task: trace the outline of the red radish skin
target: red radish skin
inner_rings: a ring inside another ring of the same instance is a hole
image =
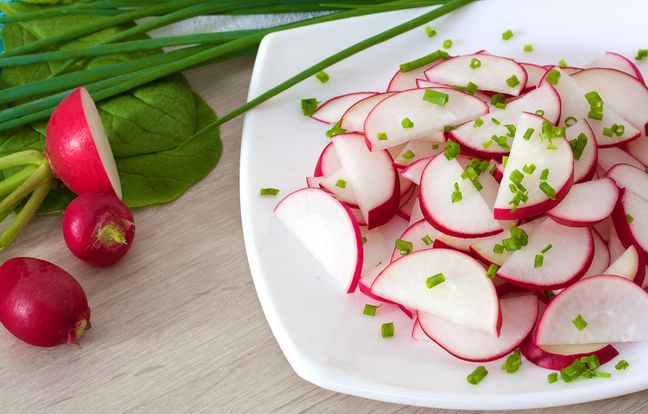
[[[327,176],[333,173],[341,168],[341,164],[338,157],[332,142],[330,142],[323,150],[319,157],[314,170],[314,177],[318,177]]]
[[[51,347],[67,343],[76,344],[85,331],[90,328],[90,310],[84,290],[70,274],[52,263],[39,259],[23,257],[7,260],[0,268],[0,322],[17,338],[31,345],[43,347]]]
[[[98,267],[110,266],[118,261],[127,253],[131,246],[135,235],[135,226],[132,214],[128,208],[122,201],[112,194],[106,193],[84,193],[72,201],[64,211],[62,223],[63,235],[67,246],[74,255],[85,262]]]
[[[544,350],[535,344],[533,340],[533,335],[530,335],[520,346],[520,350],[523,356],[531,362],[536,365],[543,368],[553,370],[559,370],[571,364],[574,360],[583,356],[592,355],[596,355],[602,365],[615,358],[619,353],[612,345],[608,345],[599,350],[592,353],[588,353],[567,355],[563,355],[551,353]]]
[[[121,186],[113,154],[107,139],[96,107],[89,94],[85,88],[77,88],[58,105],[51,117],[47,126],[46,139],[46,154],[49,160],[53,174],[58,178],[71,190],[78,195],[88,192],[105,192],[112,193],[121,198],[122,194]]]

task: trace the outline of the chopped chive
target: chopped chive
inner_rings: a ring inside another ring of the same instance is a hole
[[[623,135],[625,131],[625,127],[624,125],[620,125],[614,124],[612,128],[616,136],[621,136]]]
[[[603,118],[603,114],[598,112],[593,111],[589,111],[588,114],[588,118],[590,119],[597,120],[601,121]]]
[[[483,365],[479,365],[472,373],[467,376],[467,380],[470,384],[475,385],[479,384],[488,374],[487,370]]]
[[[468,179],[473,180],[477,178],[478,177],[478,173],[477,172],[472,166],[469,166],[462,172],[461,176],[463,180]]]
[[[553,127],[552,130],[552,137],[558,137],[562,138],[566,137],[566,128],[564,127]]]
[[[363,236],[362,239],[362,243],[363,245],[367,243],[368,240],[367,237]]]
[[[402,158],[404,158],[406,160],[410,160],[414,158],[415,156],[414,152],[408,149],[404,154],[403,152]]]
[[[474,128],[478,128],[482,126],[484,122],[483,119],[479,118],[478,118],[474,121],[473,126]]]
[[[458,202],[462,200],[462,194],[459,188],[459,186],[457,182],[454,183],[455,192],[454,190],[451,197],[452,203]]]
[[[602,112],[603,110],[603,101],[598,92],[594,91],[590,91],[585,94],[585,97],[588,102],[590,106],[590,109],[595,112]]]
[[[580,133],[577,138],[569,141],[571,147],[573,152],[574,157],[575,161],[580,159],[585,148],[587,144],[588,140],[586,134]]]
[[[470,63],[470,68],[472,69],[476,69],[480,67],[481,67],[481,62],[479,59],[475,58],[473,58]]]
[[[491,105],[496,105],[497,103],[504,102],[506,98],[504,94],[500,93],[495,93],[491,98]]]
[[[551,243],[549,243],[546,247],[541,250],[541,253],[545,254],[546,253],[553,247]]]
[[[542,122],[542,131],[541,133],[544,138],[550,139],[552,138],[553,130],[553,126],[550,122],[546,120]]]
[[[566,62],[564,61],[566,60],[560,59],[558,63],[558,66],[562,68],[564,68],[568,66]]]
[[[512,354],[508,356],[501,368],[510,374],[517,372],[522,362],[520,351],[521,350],[517,349]]]
[[[635,55],[635,60],[642,60],[648,57],[648,49],[639,49],[636,56]]]
[[[326,136],[330,138],[331,137],[337,135],[342,134],[346,132],[346,129],[340,127],[340,122],[342,121],[338,121],[333,127],[326,132]]]
[[[336,182],[335,186],[343,189],[346,188],[347,183],[346,182],[346,181],[342,179],[338,179]]]
[[[624,370],[629,367],[629,363],[625,360],[621,360],[615,365],[615,369],[620,370]]]
[[[384,132],[378,132],[376,136],[378,140],[383,141],[388,140],[388,137],[386,133]]]
[[[425,26],[425,31],[428,37],[432,38],[432,37],[436,36],[437,32],[429,26]]]
[[[437,274],[432,276],[431,276],[426,279],[426,285],[428,289],[430,289],[446,281],[446,279],[442,272]]]
[[[451,125],[445,125],[444,128],[444,132],[446,132],[446,133],[451,131],[455,129],[455,127]]]
[[[560,370],[560,375],[564,382],[568,383],[573,381],[580,377],[586,370],[585,364],[581,362],[577,357],[572,363],[565,367]]]
[[[439,148],[439,145],[437,144],[432,144],[432,146],[431,146],[433,150],[435,150]]]
[[[309,98],[305,99],[301,99],[301,108],[304,115],[305,116],[309,116],[313,115],[316,111],[319,104],[319,103],[316,98]]]
[[[410,253],[413,249],[413,243],[401,239],[397,239],[395,242],[395,246],[403,255],[402,251],[406,253],[403,254],[406,254]]]
[[[456,156],[460,155],[461,149],[460,145],[457,143],[453,141],[449,141],[445,144],[445,148],[444,155],[446,159],[451,160],[455,158]]]
[[[525,175],[518,170],[519,169],[514,169],[511,173],[509,177],[510,181],[514,183],[519,183],[523,180],[524,176]]]
[[[510,40],[514,36],[513,32],[509,29],[510,30],[506,30],[503,34],[502,32],[502,39],[505,40]]]
[[[452,47],[453,43],[454,42],[450,39],[447,39],[443,41],[443,48],[446,49],[450,49]]]
[[[482,145],[484,149],[488,149],[493,143],[493,141],[488,140],[490,141],[486,141],[482,143]]]
[[[493,117],[492,119],[491,117],[491,122],[496,125],[500,125],[501,124],[499,120]]]
[[[493,135],[490,139],[504,149],[508,150],[510,147],[508,144],[508,140],[506,136],[501,136]]]
[[[497,254],[503,254],[504,250],[504,246],[500,244],[495,244],[493,247],[493,252]]]
[[[473,185],[477,191],[481,191],[483,189],[483,185],[481,183],[478,179],[475,179],[471,181]]]
[[[568,116],[565,120],[564,122],[567,127],[569,127],[574,125],[577,123],[577,119],[576,118],[572,116]]]
[[[449,95],[445,93],[430,89],[426,89],[424,93],[423,100],[442,106],[444,106],[448,103]]]
[[[502,244],[505,250],[510,251],[515,251],[519,250],[523,247],[522,246],[520,242],[514,238],[509,238],[502,240]]]
[[[523,136],[523,137],[525,140],[529,140],[533,133],[534,133],[534,129],[532,128],[528,128],[525,132]]]
[[[260,195],[263,196],[275,196],[279,194],[280,190],[276,188],[261,188],[260,191]]]
[[[503,156],[502,159],[502,164],[505,168],[506,167],[509,157],[507,156]]]
[[[499,269],[497,265],[493,264],[491,264],[488,269],[487,272],[487,277],[491,279],[493,279],[496,275],[498,269]]]
[[[534,51],[534,48],[532,44],[525,44],[523,48],[524,52],[525,52],[529,53]]]
[[[401,72],[408,72],[415,69],[419,68],[432,63],[438,60],[443,59],[448,59],[449,57],[446,51],[438,50],[415,60],[400,64],[400,68]]]
[[[611,373],[604,372],[598,371],[592,371],[593,376],[601,378],[611,378]]]
[[[432,245],[433,243],[433,242],[432,238],[428,235],[425,235],[421,240],[428,246]]]
[[[556,296],[554,292],[551,290],[544,290],[543,292],[544,296],[548,299],[551,299]]]
[[[546,168],[542,170],[540,178],[542,180],[547,180],[549,175],[549,170],[550,169]]]
[[[544,194],[548,197],[553,200],[555,200],[556,196],[556,192],[546,181],[542,181],[539,185],[539,187]]]
[[[326,83],[330,80],[330,76],[324,71],[319,71],[321,72],[316,73],[315,76],[320,82],[324,84]]]
[[[540,109],[539,109],[535,111],[535,114],[542,117],[543,115],[544,117],[544,110]]]
[[[534,268],[539,268],[543,266],[544,256],[540,254],[536,254],[534,260]]]
[[[508,131],[508,136],[510,137],[514,137],[516,132],[516,128],[514,125],[510,124],[506,124],[505,127]]]
[[[590,370],[595,370],[599,368],[601,364],[599,358],[594,354],[590,355],[588,355],[580,357],[580,361],[586,364]]]
[[[535,164],[527,165],[525,164],[522,169],[527,174],[531,175],[536,170],[536,166]]]
[[[474,84],[473,82],[469,82],[465,88],[465,92],[469,93],[469,94],[473,95],[477,92],[478,88],[478,85]]]
[[[369,316],[375,316],[378,306],[367,304],[366,303],[363,310],[363,314]]]
[[[553,384],[553,383],[557,382],[558,378],[558,373],[554,372],[549,374],[547,380],[549,384]]]
[[[602,133],[605,136],[609,137],[613,137],[614,133],[614,131],[610,128],[604,127]]]
[[[628,224],[631,224],[634,220],[633,216],[629,214],[626,214],[626,220]]]
[[[576,328],[580,331],[582,331],[588,325],[584,318],[583,319],[582,315],[578,314],[572,321],[572,322]]]
[[[547,73],[546,79],[550,84],[555,85],[557,84],[559,80],[561,75],[559,71],[554,69],[551,69],[548,74]]]
[[[502,102],[499,102],[495,104],[496,108],[504,110],[505,108],[506,110],[506,104]]]
[[[381,333],[383,338],[387,338],[395,336],[394,335],[394,331],[395,331],[393,322],[388,323],[382,324],[381,329]]]
[[[414,124],[413,123],[410,119],[406,117],[407,118],[403,118],[401,122],[402,127],[406,129],[413,128]]]

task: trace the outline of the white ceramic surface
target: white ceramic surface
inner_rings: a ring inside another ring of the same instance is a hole
[[[327,142],[324,133],[329,127],[302,116],[299,99],[315,97],[322,101],[336,95],[352,91],[383,91],[399,64],[440,48],[444,39],[453,39],[452,54],[468,53],[482,49],[526,61],[546,64],[565,59],[569,65],[583,65],[608,49],[632,57],[638,48],[646,47],[648,4],[640,1],[552,0],[534,1],[490,0],[477,2],[432,23],[439,35],[431,39],[419,28],[348,59],[327,70],[332,79],[324,85],[315,79],[309,79],[247,114],[245,119],[241,158],[241,209],[247,254],[256,289],[269,324],[284,354],[298,375],[319,386],[336,391],[391,402],[445,408],[468,409],[507,409],[552,406],[602,399],[648,388],[648,344],[630,344],[619,346],[621,356],[605,366],[614,378],[550,384],[546,380],[548,372],[525,361],[519,372],[511,376],[500,369],[502,360],[486,364],[490,373],[478,387],[467,384],[466,377],[476,365],[456,360],[432,343],[413,341],[410,336],[412,322],[395,308],[383,307],[374,318],[361,315],[364,304],[373,302],[359,293],[344,296],[322,269],[272,215],[272,209],[282,196],[305,185],[305,177],[312,173],[317,156]],[[253,97],[327,56],[366,37],[420,14],[420,9],[338,21],[274,34],[265,38],[259,50],[249,94]],[[380,327],[383,322],[395,322],[396,336],[390,339],[381,338]],[[261,187],[281,188],[280,198],[258,197]],[[623,372],[615,371],[614,364],[620,358],[628,359],[632,367]],[[514,30],[515,36],[511,41],[503,41],[500,34],[507,29]],[[522,52],[525,43],[533,43],[534,53]],[[648,65],[639,65],[646,76]]]

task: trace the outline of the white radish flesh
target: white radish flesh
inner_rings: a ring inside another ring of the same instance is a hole
[[[617,187],[623,189],[628,188],[638,195],[648,200],[648,174],[642,169],[637,168],[627,164],[620,164],[613,167],[607,171],[606,176],[614,181]]]
[[[499,234],[485,238],[478,239],[470,244],[470,250],[482,260],[487,263],[500,266],[514,253],[505,249],[502,253],[495,253],[494,250],[496,243],[501,245],[503,240],[511,237],[511,232],[507,230]],[[518,226],[522,230],[528,235],[531,235],[538,225],[542,223],[543,219],[537,219]]]
[[[586,66],[586,68],[601,68],[616,69],[634,77],[643,83],[644,81],[643,77],[639,69],[634,63],[624,56],[614,52],[607,52],[595,59]]]
[[[377,104],[386,98],[392,95],[392,93],[382,93],[373,95],[357,102],[348,109],[343,115],[340,120],[340,128],[344,129],[346,133],[357,132],[363,133],[364,129],[364,124],[368,115]]]
[[[377,94],[377,92],[357,92],[334,97],[321,104],[311,116],[314,119],[327,124],[334,124],[338,122],[349,108],[359,101]]]
[[[423,158],[428,158],[438,154],[444,151],[444,145],[439,143],[433,143],[423,140],[414,140],[406,143],[402,150],[394,158],[394,165],[398,168],[404,168],[414,163]]]
[[[631,246],[626,249],[626,251],[613,262],[601,274],[613,275],[623,277],[636,283],[637,285],[642,286],[645,275],[645,267],[643,255],[637,251],[636,246]]]
[[[578,227],[583,227],[590,226],[603,220],[610,216],[616,204],[620,192],[614,182],[608,178],[601,179],[573,185],[566,197],[558,205],[547,212],[547,215],[557,222],[564,225]]]

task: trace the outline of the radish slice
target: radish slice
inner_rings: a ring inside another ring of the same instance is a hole
[[[620,257],[626,249],[623,245],[620,240],[617,232],[614,226],[611,224],[609,231],[609,238],[607,242],[608,248],[610,255],[610,260],[613,261]]]
[[[351,211],[344,205],[323,190],[308,188],[304,188],[296,191],[285,197],[275,208],[274,212],[279,219],[308,250],[334,280],[342,287],[345,292],[350,293],[354,291],[359,280],[363,264],[363,249],[361,235],[358,225]]]
[[[434,82],[424,79],[417,79],[416,82],[416,88],[433,88],[446,87],[446,85],[440,83]]]
[[[548,122],[535,114],[523,113],[518,121],[515,137],[494,207],[494,217],[503,220],[507,220],[531,217],[544,213],[558,204],[567,194],[572,185],[573,171],[573,156],[570,144],[563,138],[553,138],[551,142],[555,145],[556,149],[548,149],[549,142],[541,134],[543,122]],[[511,203],[517,196],[510,191],[517,186],[510,178],[515,170],[517,174],[523,173],[523,178],[521,183],[527,191],[527,202],[521,201],[515,210]],[[542,190],[541,186],[544,181],[556,193],[552,198]],[[524,173],[524,168],[534,165],[536,169],[530,174]],[[541,179],[544,169],[548,170],[548,175],[546,181]],[[523,136],[532,130],[528,140]]]
[[[640,169],[644,169],[644,165],[621,148],[599,148],[598,155],[598,164],[601,168],[604,174],[614,166],[620,164],[627,164]]]
[[[606,273],[605,271],[611,263],[610,254],[607,246],[604,240],[596,230],[593,230],[592,233],[594,245],[594,256],[592,262],[587,270],[584,275],[583,278]]]
[[[648,137],[642,135],[641,137],[628,143],[625,148],[628,153],[637,160],[644,166],[648,165]]]
[[[433,89],[417,89],[399,92],[383,100],[375,106],[368,116],[364,126],[364,131],[369,149],[374,150],[388,148],[414,139],[423,139],[435,142],[443,142],[444,127],[458,125],[482,115],[488,112],[488,105],[481,100],[469,94],[450,88],[435,88]],[[448,101],[444,106],[422,99],[427,90],[448,95]],[[412,128],[403,128],[401,123],[404,118],[408,118],[414,124]]]
[[[320,155],[317,162],[313,175],[316,177],[328,176],[343,168],[336,153],[335,148],[331,141],[324,149]]]
[[[386,267],[388,263],[385,262],[380,264],[369,271],[362,276],[359,281],[358,286],[359,291],[368,297],[375,300],[382,302],[386,304],[395,305],[399,307],[403,312],[406,316],[413,320],[414,316],[414,312],[401,305],[380,297],[372,293],[371,289],[371,285],[373,282],[382,271]]]
[[[520,63],[527,73],[527,83],[524,91],[528,91],[533,89],[537,87],[547,70],[547,69],[539,65],[534,64],[530,63]]]
[[[639,286],[642,286],[645,275],[645,262],[642,254],[638,252],[635,246],[629,246],[623,254],[616,259],[602,274],[620,276],[632,281]]]
[[[423,140],[414,140],[406,143],[402,150],[394,158],[394,165],[398,168],[404,168],[423,158],[428,158],[436,155],[444,151],[444,145],[437,143],[433,143]]]
[[[409,225],[410,226],[419,221],[424,219],[424,217],[420,207],[419,196],[417,196],[412,211],[410,218]]]
[[[531,331],[536,321],[538,310],[538,302],[535,296],[529,294],[521,296],[500,299],[502,325],[499,337],[473,330],[438,317],[421,312],[417,313],[419,323],[423,331],[435,342],[452,355],[463,360],[474,362],[484,362],[499,359],[518,347]]]
[[[560,97],[554,88],[549,84],[545,84],[540,87],[515,100],[508,103],[505,109],[492,109],[490,113],[481,118],[483,123],[479,126],[473,121],[467,123],[448,133],[448,138],[456,141],[471,152],[483,157],[494,157],[504,155],[509,153],[513,138],[513,134],[507,129],[507,125],[515,126],[522,112],[534,112],[538,110],[542,110],[546,119],[553,123],[557,122],[560,117]],[[506,144],[501,145],[490,139],[494,136],[506,138]]]
[[[604,103],[604,121],[610,125],[614,122],[608,118],[606,121],[608,108],[612,108],[642,133],[646,132],[646,126],[648,123],[648,115],[645,109],[648,105],[648,90],[642,81],[633,76],[618,70],[602,68],[594,68],[584,70],[571,76],[587,90],[596,90],[601,97]],[[627,122],[625,125],[626,129],[628,128]]]
[[[426,219],[435,227],[446,234],[457,237],[482,237],[499,233],[503,230],[501,224],[493,218],[492,210],[471,181],[462,179],[461,175],[464,171],[457,159],[447,160],[444,154],[440,154],[431,160],[422,174],[420,192],[420,198],[421,208]],[[453,196],[457,191],[457,187],[461,193],[461,200],[453,202]],[[485,176],[489,176],[486,172]]]
[[[409,199],[408,195],[411,195],[415,188],[415,184],[410,181],[399,175],[399,187],[400,191],[399,196],[400,200],[399,203],[399,207],[405,204]]]
[[[572,345],[556,346],[547,346],[551,351],[546,350],[536,345],[531,335],[520,345],[520,350],[523,356],[531,362],[536,365],[543,368],[553,370],[559,370],[564,368],[571,364],[574,360],[584,356],[595,355],[599,360],[600,364],[604,364],[615,358],[619,353],[612,345],[606,344],[578,345],[580,352]]]
[[[412,328],[411,336],[413,340],[423,342],[433,342],[425,333],[422,329],[418,320],[417,318]]]
[[[607,171],[606,176],[613,180],[618,188],[624,189],[627,188],[631,190],[638,195],[648,200],[648,175],[644,170],[625,164],[620,164],[613,167]]]
[[[610,216],[616,204],[620,192],[614,182],[608,178],[604,178],[598,180],[590,181],[572,186],[570,191],[560,204],[548,211],[547,215],[557,222],[566,226],[581,227],[590,226],[603,220]]]
[[[379,93],[361,100],[357,102],[353,105],[344,113],[340,119],[340,127],[349,133],[354,132],[358,132],[362,133],[364,130],[364,124],[368,115],[375,106],[383,100],[394,93]]]
[[[411,215],[414,208],[414,204],[418,202],[418,197],[419,191],[416,187],[411,193],[406,202],[399,206],[398,215],[402,218],[408,221],[411,219]]]
[[[518,96],[525,87],[527,82],[527,73],[522,66],[511,59],[487,54],[473,54],[454,57],[444,61],[425,71],[426,78],[430,81],[452,86],[466,86],[470,81],[478,86],[480,90],[503,93],[509,95]],[[473,59],[478,59],[482,65],[475,69],[470,66]]]
[[[411,70],[407,72],[403,72],[399,69],[391,79],[387,88],[387,92],[397,92],[417,88],[417,81],[426,78],[424,72],[438,64],[443,60],[438,60],[430,64]]]
[[[582,280],[567,288],[548,305],[538,325],[535,343],[541,346],[548,345],[587,344],[643,341],[648,339],[648,319],[636,316],[648,314],[648,293],[632,282],[619,276],[601,275]],[[579,315],[588,325],[579,330],[572,321]]]
[[[306,179],[307,187],[312,188],[321,188],[320,186],[321,182],[327,177],[307,177]]]
[[[506,281],[524,288],[533,289],[558,289],[566,286],[583,276],[592,262],[594,253],[594,242],[589,228],[579,228],[563,226],[547,217],[529,236],[527,245],[516,251],[506,260],[498,271],[497,276]],[[541,266],[536,265],[536,255],[543,255],[543,262]],[[553,246],[547,250],[548,245]]]
[[[391,263],[378,277],[372,285],[372,291],[382,297],[392,300],[409,308],[428,313],[466,327],[497,336],[500,332],[501,318],[498,299],[494,287],[482,265],[468,255],[449,249],[427,249],[409,254]],[[426,281],[429,277],[442,273],[446,280],[430,289],[426,285]]]
[[[346,112],[348,109],[359,101],[377,94],[377,92],[355,92],[334,97],[321,104],[310,117],[316,120],[328,124],[334,124],[338,122]]]
[[[639,136],[640,131],[621,115],[620,115],[611,104],[605,105],[605,99],[601,93],[604,101],[604,117],[602,121],[588,118],[588,114],[590,110],[590,105],[584,95],[593,89],[585,86],[574,78],[575,74],[571,76],[562,69],[556,66],[546,73],[557,70],[560,75],[558,81],[554,86],[561,97],[562,107],[561,119],[560,123],[564,124],[566,118],[571,116],[578,120],[586,119],[593,131],[599,147],[605,147],[618,146]],[[605,128],[610,128],[613,124],[624,125],[625,128],[621,136],[613,135],[611,138],[603,134]],[[541,83],[547,83],[546,76]]]
[[[404,168],[400,171],[401,176],[409,180],[415,184],[420,186],[421,177],[425,168],[429,162],[433,157],[427,157],[418,160],[408,166]]]
[[[320,180],[320,187],[335,196],[339,200],[347,204],[349,207],[358,208],[356,197],[354,192],[353,185],[349,180],[348,176],[342,167],[338,171]]]
[[[617,53],[611,52],[606,52],[587,65],[586,68],[601,68],[616,69],[636,78],[643,83],[644,81],[642,74],[636,65],[626,57]]]
[[[480,259],[489,264],[493,264],[500,266],[514,253],[506,250],[505,250],[500,254],[494,252],[494,248],[496,244],[501,244],[504,239],[511,237],[511,231],[505,231],[499,234],[485,238],[479,239],[470,244],[470,250]],[[527,235],[531,235],[542,221],[541,218],[518,226],[520,229],[524,230]]]
[[[423,219],[408,227],[405,231],[398,239],[412,243],[412,251],[409,253],[432,248],[432,244],[436,238],[438,231],[431,225],[427,221]],[[400,252],[398,248],[394,248],[390,260],[392,262],[403,256]]]
[[[624,189],[615,209],[612,215],[612,220],[616,231],[623,246],[627,247],[634,244],[642,250],[644,257],[648,257],[648,201],[632,191],[628,189]]]
[[[598,148],[596,143],[596,139],[592,130],[586,120],[582,121],[566,129],[566,139],[572,144],[576,145],[578,140],[582,140],[585,144],[582,152],[578,158],[576,153],[574,156],[574,183],[579,183],[592,179],[596,171],[598,156]]]
[[[610,227],[612,226],[611,219],[609,218],[607,219],[594,225],[593,228],[597,232],[598,232],[602,239],[607,242],[609,238],[610,232]]]
[[[395,214],[398,207],[399,193],[399,179],[396,169],[392,166],[393,160],[387,151],[369,151],[364,143],[364,137],[359,134],[341,134],[332,138],[334,146],[343,168],[348,177],[348,182],[352,183],[358,205],[370,229],[388,222]]]

